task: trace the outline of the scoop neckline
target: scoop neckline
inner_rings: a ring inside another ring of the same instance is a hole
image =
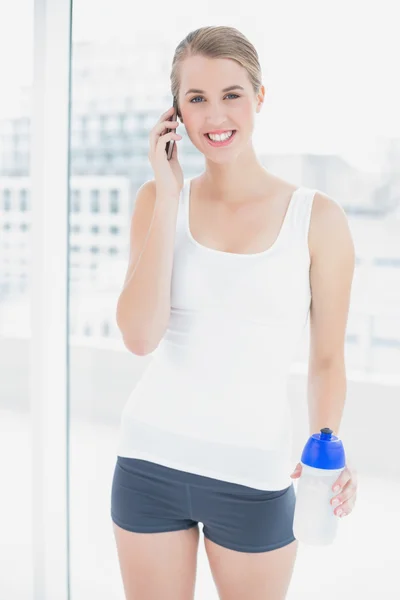
[[[192,243],[199,248],[214,255],[229,256],[236,258],[255,258],[264,256],[275,250],[278,245],[282,242],[286,228],[287,228],[290,215],[293,209],[294,201],[294,197],[304,188],[300,186],[293,191],[281,227],[275,240],[270,247],[260,252],[254,253],[233,253],[220,250],[203,245],[194,238],[190,230],[190,222],[189,218],[190,200],[191,187],[192,179],[186,179],[184,187],[184,203],[185,225],[185,229],[187,236]]]

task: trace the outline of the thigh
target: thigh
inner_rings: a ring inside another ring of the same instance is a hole
[[[162,470],[153,463],[118,457],[113,477],[111,499],[111,514],[121,573],[126,596],[126,600],[153,600],[158,597],[167,600],[193,600],[194,594],[199,534],[198,523],[190,518],[187,512],[188,502],[187,488],[179,482],[168,479],[169,469]]]
[[[212,575],[220,600],[243,600],[247,599],[258,600],[285,600],[294,568],[298,547],[297,540],[275,550],[258,553],[251,553],[239,552],[216,544],[205,537],[204,541]]]
[[[195,587],[199,531],[197,526],[187,530],[158,533],[136,533],[125,530],[113,523],[115,537],[120,568],[126,600],[154,600],[159,598],[165,600],[193,600]]]
[[[196,518],[202,513],[204,517],[203,523],[204,543],[212,574],[221,600],[241,600],[248,597],[254,600],[284,600],[290,583],[298,548],[298,543],[294,536],[292,527],[296,497],[293,484],[287,489],[276,491],[265,491],[219,482],[218,487],[206,490],[192,490],[192,506],[197,506],[192,515]]]

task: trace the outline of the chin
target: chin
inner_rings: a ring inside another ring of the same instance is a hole
[[[233,163],[236,159],[238,155],[233,155],[227,156],[223,158],[222,157],[208,156],[207,154],[203,153],[206,159],[215,164],[219,164],[221,165]]]

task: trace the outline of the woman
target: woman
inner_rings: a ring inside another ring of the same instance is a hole
[[[123,410],[112,492],[111,512],[125,592],[128,600],[164,599],[187,600],[194,598],[199,522],[203,523],[204,543],[215,583],[221,599],[281,600],[285,598],[293,570],[298,544],[292,529],[295,501],[292,477],[300,476],[301,464],[291,476],[291,422],[286,387],[291,362],[310,313],[309,410],[310,434],[329,426],[337,436],[343,408],[345,391],[344,342],[354,264],[354,249],[344,212],[337,202],[321,192],[293,185],[269,173],[259,161],[252,146],[252,132],[265,98],[257,52],[244,35],[232,27],[204,27],[190,33],[176,48],[171,75],[171,90],[189,138],[206,159],[204,172],[191,180],[185,179],[178,161],[178,121],[170,121],[174,107],[164,113],[151,131],[149,157],[156,178],[140,187],[132,216],[130,260],[124,286],[118,301],[117,319],[126,347],[136,355],[154,354],[150,363]],[[346,468],[341,475],[341,506],[349,514],[355,501],[355,476]],[[166,143],[175,140],[171,161],[167,161]]]

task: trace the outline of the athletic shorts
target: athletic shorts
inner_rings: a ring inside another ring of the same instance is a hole
[[[276,491],[265,491],[242,485],[178,470],[145,460],[118,456],[113,477],[111,493],[111,518],[116,525],[128,531],[143,533],[165,532],[183,530],[198,526],[199,521],[203,524],[202,530],[205,537],[224,547],[241,552],[264,552],[282,547],[296,540],[292,529],[296,498],[293,483],[287,488]]]

